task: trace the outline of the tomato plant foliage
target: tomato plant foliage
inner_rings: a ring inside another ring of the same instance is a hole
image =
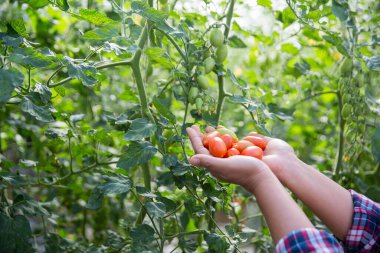
[[[192,152],[184,129],[193,123],[200,126],[224,124],[243,137],[252,130],[284,139],[292,145],[301,159],[313,165],[344,186],[361,192],[378,201],[380,194],[380,128],[379,124],[380,40],[380,4],[375,1],[301,1],[285,0],[277,7],[271,0],[248,3],[233,0],[190,1],[68,0],[5,0],[0,5],[0,252],[145,252],[242,252],[248,247],[254,247],[259,251],[274,250],[269,232],[251,196],[240,188],[214,179],[205,169],[193,167],[187,161]],[[305,208],[310,220],[319,225],[318,220]]]

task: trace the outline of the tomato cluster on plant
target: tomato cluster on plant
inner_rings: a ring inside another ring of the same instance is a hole
[[[237,155],[249,156],[254,157],[258,159],[262,159],[264,151],[267,145],[267,141],[253,132],[251,132],[246,136],[240,140],[238,139],[236,135],[233,131],[222,126],[218,126],[216,130],[205,134],[202,140],[203,145],[207,148],[212,156],[222,158],[226,158]]]

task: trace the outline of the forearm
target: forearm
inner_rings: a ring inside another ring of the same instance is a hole
[[[344,240],[350,228],[352,223],[353,205],[351,196],[349,192],[338,184],[312,167],[304,163],[298,159],[293,159],[288,162],[287,167],[279,177],[282,183],[287,187],[304,203],[321,219],[338,238]]]
[[[304,213],[290,196],[277,178],[271,173],[258,182],[251,185],[255,187],[245,187],[255,195],[258,204],[264,216],[270,230],[273,241],[277,244],[280,239],[295,230],[306,228],[313,228],[313,226]]]

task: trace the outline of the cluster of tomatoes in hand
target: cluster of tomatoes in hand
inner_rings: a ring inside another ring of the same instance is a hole
[[[265,150],[267,144],[266,140],[256,135],[256,133],[251,132],[245,137],[239,140],[234,132],[222,126],[218,126],[216,130],[208,133],[204,135],[202,141],[203,145],[207,148],[212,156],[222,158],[227,158],[231,156],[239,155],[248,156],[254,157],[258,159],[262,159],[263,155],[263,151]]]

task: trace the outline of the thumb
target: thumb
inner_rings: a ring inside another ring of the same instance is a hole
[[[218,165],[221,161],[219,161],[223,159],[213,157],[213,156],[203,154],[199,154],[192,156],[190,159],[190,163],[194,166],[209,167],[213,166],[213,167]]]

